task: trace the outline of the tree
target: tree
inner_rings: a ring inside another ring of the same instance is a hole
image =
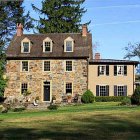
[[[29,12],[26,14],[24,14],[24,7],[22,6],[23,2],[23,0],[19,0],[21,1],[0,1],[0,96],[3,96],[5,85],[6,87],[6,82],[7,80],[3,77],[5,70],[6,57],[5,54],[5,46],[8,46],[9,42],[16,31],[16,27],[17,23],[21,23],[23,24],[25,29],[28,30],[33,27],[32,20],[30,16],[29,17]]]
[[[40,9],[32,5],[33,9],[41,15],[39,18],[39,19],[37,27],[36,27],[40,34],[41,33],[58,33],[75,32],[80,32],[81,20],[82,15],[86,12],[85,8],[81,8],[81,6],[84,2],[86,0],[46,0],[42,1],[42,9]],[[88,22],[84,24],[90,24],[90,22]]]
[[[33,21],[29,14],[29,12],[26,13],[28,14],[23,14],[25,13],[24,8],[22,5],[23,4],[23,0],[19,0],[21,1],[4,1],[6,2],[2,1],[0,3],[0,40],[3,40],[5,44],[6,43],[9,43],[10,39],[12,38],[16,31],[16,27],[17,23],[22,23],[24,25],[24,29],[29,30],[31,28],[33,28],[33,24],[32,23]]]
[[[140,60],[140,44],[139,43],[133,44],[129,43],[127,47],[125,47],[126,52],[127,52],[124,58],[128,58],[131,59],[133,57],[138,57]]]
[[[133,44],[129,43],[127,47],[125,47],[126,52],[127,52],[124,58],[126,59],[126,58],[130,59],[134,57],[137,57],[140,61],[140,43],[137,43]],[[136,69],[136,72],[139,76],[140,78],[140,65],[139,63]]]

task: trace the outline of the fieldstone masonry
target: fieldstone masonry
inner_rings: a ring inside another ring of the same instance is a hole
[[[7,63],[6,74],[9,80],[8,81],[7,87],[5,91],[5,96],[17,96],[21,95],[21,84],[24,83],[28,83],[28,88],[31,92],[30,98],[33,100],[38,96],[40,97],[40,101],[43,101],[43,82],[47,80],[52,82],[51,83],[51,90],[52,88],[51,96],[55,95],[57,100],[61,102],[62,97],[65,93],[65,83],[68,82],[72,82],[73,84],[73,96],[76,94],[83,94],[87,89],[87,60],[85,59],[78,59],[72,60],[73,62],[73,71],[71,72],[66,72],[65,69],[65,60],[59,60],[55,59],[57,60],[50,60],[51,66],[51,68],[50,72],[44,72],[43,69],[43,61],[45,60],[28,60],[29,64],[29,71],[27,72],[22,72],[21,69],[21,64],[22,60],[9,60]]]

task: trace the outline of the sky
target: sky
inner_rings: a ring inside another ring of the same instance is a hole
[[[94,48],[94,55],[97,51],[101,54],[101,58],[104,59],[123,59],[126,53],[125,49],[124,49],[130,42],[132,43],[136,43],[140,42],[140,0],[85,0],[84,4],[81,6],[88,10],[87,11],[83,16],[82,19],[82,23],[84,23],[91,20],[91,24],[88,27],[88,28],[92,34],[92,41]],[[38,18],[38,14],[34,11],[33,11],[31,7],[31,3],[38,7],[39,8],[41,8],[41,0],[25,0],[24,4],[26,12],[28,10],[29,10],[31,14],[32,17],[37,18]],[[28,32],[25,33],[32,33],[32,31]],[[134,60],[138,60],[135,57]]]

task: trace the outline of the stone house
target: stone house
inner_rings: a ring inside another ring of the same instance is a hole
[[[86,90],[90,89],[95,95],[100,96],[123,96],[132,95],[134,90],[135,66],[139,63],[135,61],[114,60],[100,59],[100,54],[96,54],[94,60],[92,57],[92,34],[87,32],[87,27],[82,25],[82,33],[58,33],[36,34],[23,34],[23,26],[20,24],[17,25],[17,33],[13,38],[8,48],[6,53],[7,57],[6,74],[8,78],[8,84],[5,90],[5,96],[13,95],[18,96],[24,92],[28,90],[31,92],[31,100],[33,100],[38,96],[42,102],[50,102],[52,99],[52,95],[56,96],[56,100],[61,101],[63,95],[71,94],[73,96],[76,94],[83,94]]]

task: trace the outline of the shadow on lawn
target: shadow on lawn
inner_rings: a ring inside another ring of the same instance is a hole
[[[134,122],[120,119],[114,116],[108,115],[95,115],[88,117],[84,118],[80,118],[78,119],[73,117],[72,120],[63,123],[59,122],[50,123],[50,125],[46,122],[42,122],[47,124],[43,125],[43,129],[39,128],[14,128],[10,128],[4,129],[0,131],[0,138],[3,139],[27,139],[32,140],[32,139],[36,140],[40,139],[59,140],[86,140],[100,139],[109,140],[128,140],[135,139],[135,140],[140,138],[140,125],[135,123]]]

